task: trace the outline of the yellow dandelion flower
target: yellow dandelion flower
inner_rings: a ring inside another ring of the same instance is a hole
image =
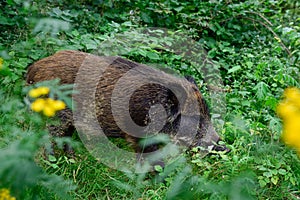
[[[290,88],[286,89],[284,93],[284,97],[292,104],[295,105],[299,110],[300,108],[300,90],[297,88]]]
[[[284,119],[286,118],[290,118],[295,115],[297,115],[297,111],[298,111],[297,107],[290,103],[291,102],[284,101],[282,102],[280,102],[277,107],[277,113],[280,117]]]
[[[39,96],[38,90],[34,89],[33,89],[29,91],[29,96],[35,98]]]
[[[41,111],[45,108],[46,102],[43,98],[39,98],[35,100],[31,105],[31,109],[36,112],[40,112]]]
[[[55,100],[51,98],[46,98],[46,100],[45,100],[47,104],[47,106],[48,106],[52,107],[55,103]]]
[[[50,89],[49,88],[44,86],[45,87],[39,87],[40,93],[41,95],[45,95],[49,94]]]
[[[284,123],[283,136],[282,134],[283,141],[287,144],[292,146],[296,146],[300,148],[300,123],[299,125],[300,119],[300,115],[292,119],[286,120]]]
[[[55,100],[51,98],[37,98],[31,105],[31,109],[36,112],[40,112],[42,111],[44,115],[48,117],[52,117],[55,115],[56,111],[62,110],[66,108],[66,104],[63,101],[59,100]],[[46,94],[46,92],[50,92],[46,90],[41,92],[39,90],[38,93],[40,94]]]
[[[7,189],[3,188],[4,189],[0,189],[0,200],[16,200],[16,198],[11,196],[10,193],[11,192]]]
[[[46,106],[43,110],[43,114],[48,117],[53,117],[55,114],[55,110],[50,106]]]
[[[36,98],[43,95],[47,95],[49,93],[50,89],[47,87],[43,87],[45,86],[37,88],[36,88],[29,91],[29,96],[33,98]]]
[[[0,57],[0,71],[3,67],[3,62],[4,62],[3,58]]]
[[[59,111],[60,110],[65,109],[66,106],[64,102],[60,100],[56,100],[49,98],[47,98],[46,101],[48,106],[52,107],[55,111]]]
[[[284,95],[284,100],[278,105],[277,110],[278,115],[282,118],[283,122],[283,129],[282,138],[283,142],[290,146],[295,148],[300,157],[300,90],[296,88],[289,88],[285,90]]]
[[[62,101],[60,100],[56,100],[53,105],[53,108],[57,111],[62,110],[66,108],[66,104]]]

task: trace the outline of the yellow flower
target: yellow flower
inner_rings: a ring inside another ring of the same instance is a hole
[[[300,109],[300,90],[297,88],[289,88],[284,91],[284,96],[288,101],[299,109]]]
[[[289,102],[285,101],[281,102],[280,102],[277,107],[277,113],[280,117],[284,119],[288,118],[292,118],[292,116],[297,115],[298,108]]]
[[[300,156],[300,90],[297,88],[287,88],[284,93],[284,97],[283,101],[278,104],[277,111],[278,115],[282,118],[283,122],[283,129],[282,138],[285,143],[290,146],[295,148]]]
[[[36,88],[29,91],[29,96],[33,98],[36,98],[43,95],[47,95],[49,93],[50,89],[47,87],[38,87],[40,88]]]
[[[300,149],[300,123],[299,125],[300,119],[300,115],[296,116],[294,117],[296,118],[285,120],[284,125],[283,133],[282,138],[285,143],[289,145],[294,146]]]
[[[47,106],[43,109],[43,113],[45,116],[52,117],[55,115],[55,111],[51,106]]]
[[[53,108],[57,111],[62,110],[66,108],[66,105],[63,101],[57,100],[54,102]]]
[[[51,98],[37,98],[31,105],[31,109],[36,112],[40,112],[42,111],[44,115],[48,117],[52,117],[55,115],[56,111],[62,110],[66,108],[66,104],[62,101],[58,100],[55,100]]]
[[[31,109],[36,112],[40,112],[41,111],[45,108],[46,104],[46,101],[44,99],[40,98],[36,99],[31,105]]]
[[[47,105],[51,107],[56,111],[58,111],[66,108],[66,106],[64,102],[60,100],[54,100],[50,98],[48,98],[47,100],[46,98]]]
[[[0,189],[0,200],[16,200],[16,198],[11,196],[10,193],[11,192],[7,189],[3,188],[4,189]]]
[[[3,58],[0,57],[0,71],[3,67],[3,62],[4,62]]]
[[[52,107],[55,102],[55,100],[51,98],[46,98],[45,100],[47,104],[47,106],[48,106]]]

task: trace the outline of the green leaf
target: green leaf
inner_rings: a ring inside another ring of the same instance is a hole
[[[69,30],[71,26],[70,23],[62,20],[51,18],[42,18],[44,19],[40,19],[36,25],[33,31],[33,33],[37,33],[41,32],[43,34],[47,34],[47,33],[51,34],[52,37],[57,36],[57,34],[61,31],[65,31]]]
[[[253,63],[249,61],[248,61],[245,63],[248,68],[252,68],[253,67]]]
[[[147,13],[143,12],[142,11],[141,16],[142,20],[147,23],[152,23],[152,19],[151,18]]]
[[[181,6],[173,9],[176,10],[178,12],[182,11],[184,8],[185,7]]]
[[[264,176],[270,178],[268,177],[272,177],[272,174],[269,170],[268,172],[264,172],[263,175]]]
[[[266,185],[267,183],[263,180],[260,180],[258,181],[261,187],[267,186]]]
[[[280,169],[279,168],[278,173],[282,175],[286,175],[287,173],[288,172],[284,169]]]
[[[244,101],[241,101],[241,104],[244,106],[250,106],[251,105],[250,101],[246,100],[242,100]]]
[[[150,51],[146,53],[146,56],[151,59],[154,60],[158,60],[159,59],[159,55],[157,53]]]
[[[54,169],[56,169],[60,167],[56,164],[50,164],[50,166]]]
[[[259,166],[259,170],[264,171],[265,171],[267,170],[268,169],[263,166]]]
[[[294,185],[296,185],[295,179],[292,177],[290,177],[290,182]]]
[[[76,37],[80,35],[80,33],[76,30],[75,30],[71,32],[72,34],[72,35]]]
[[[262,81],[258,83],[254,88],[255,91],[256,89],[256,94],[255,96],[260,100],[264,100],[267,96],[269,92],[269,86],[265,83]]]
[[[275,185],[277,185],[279,179],[278,176],[274,176],[271,178],[271,182]]]
[[[233,73],[241,69],[241,67],[242,66],[239,65],[235,66],[228,70],[228,73]]]
[[[238,103],[240,100],[241,99],[235,98],[230,98],[229,101],[231,103]]]
[[[164,171],[163,170],[162,166],[158,165],[155,165],[154,167],[155,171],[160,172]]]
[[[56,157],[52,156],[54,155],[49,155],[48,158],[49,161],[52,162],[56,162],[57,161]]]
[[[237,30],[241,30],[241,26],[237,25],[233,25],[233,28]]]
[[[147,51],[143,50],[144,49],[140,49],[137,51],[135,52],[137,53],[143,56],[143,57],[147,57]]]
[[[276,98],[272,96],[268,96],[266,101],[265,104],[267,106],[271,108],[271,109],[275,111],[279,100]]]

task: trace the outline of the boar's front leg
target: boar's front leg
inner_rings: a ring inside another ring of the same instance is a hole
[[[56,137],[70,137],[72,136],[75,129],[73,121],[73,114],[71,110],[71,109],[68,108],[58,112],[57,115],[59,117],[60,121],[60,125],[56,126],[57,125],[52,125],[48,126],[49,131],[51,136]],[[74,154],[74,151],[70,145],[66,144],[65,144],[63,148],[64,151],[69,154],[72,155]],[[52,148],[50,154],[54,154],[54,144],[52,144]]]

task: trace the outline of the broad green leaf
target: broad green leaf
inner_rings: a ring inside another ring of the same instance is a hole
[[[173,9],[176,10],[178,12],[182,11],[184,8],[185,7],[181,6]]]
[[[152,23],[152,19],[151,18],[147,13],[143,12],[142,11],[141,16],[142,20],[147,23]]]
[[[254,88],[255,92],[256,90],[256,94],[255,96],[260,100],[264,100],[267,96],[269,92],[269,86],[264,82],[262,81],[258,83]]]
[[[290,177],[290,182],[294,185],[296,185],[296,182],[294,178],[292,177]]]
[[[146,56],[149,58],[154,60],[158,60],[159,59],[159,55],[157,53],[150,51],[146,53]]]
[[[272,174],[269,170],[268,172],[264,172],[263,175],[264,176],[270,178],[268,177],[272,177]]]
[[[163,170],[162,166],[158,165],[155,165],[154,167],[155,171],[160,172],[164,171]]]
[[[249,61],[248,61],[245,63],[248,68],[252,68],[253,67],[253,63]]]
[[[280,169],[278,170],[279,174],[284,175],[288,172],[284,169]]]
[[[242,66],[239,65],[235,66],[228,70],[228,73],[233,73],[241,69],[241,67]]]
[[[56,162],[57,161],[56,157],[52,156],[54,155],[49,155],[48,158],[50,162]]]
[[[267,183],[263,180],[259,180],[259,183],[261,187],[267,186],[266,185]]]
[[[279,179],[278,176],[274,176],[271,178],[271,182],[275,185],[277,185]]]

